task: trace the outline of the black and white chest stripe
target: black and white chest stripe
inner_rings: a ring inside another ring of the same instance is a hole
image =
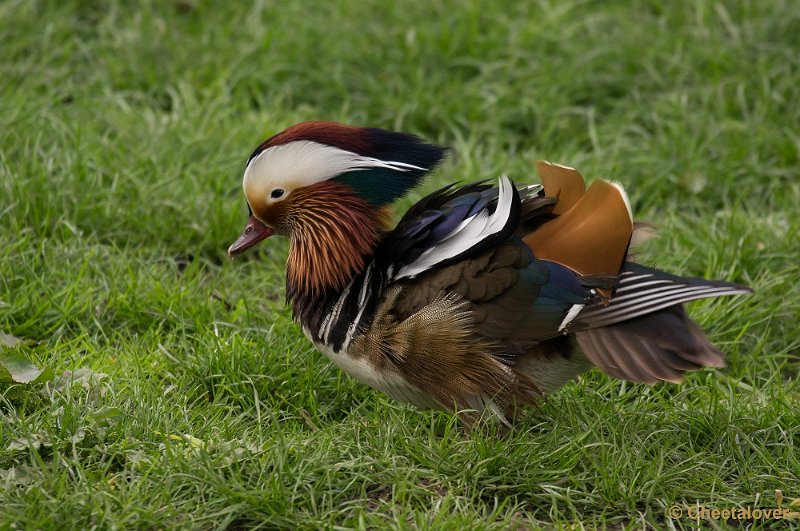
[[[311,323],[306,327],[307,333],[315,343],[322,343],[337,353],[347,348],[352,340],[370,326],[383,291],[384,283],[384,275],[372,262],[364,271],[355,277],[344,289],[339,296],[330,302],[317,326]]]

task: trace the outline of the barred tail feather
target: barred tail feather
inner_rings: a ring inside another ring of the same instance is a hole
[[[574,323],[585,328],[599,328],[624,322],[693,300],[721,296],[753,293],[749,288],[728,282],[695,278],[683,278],[662,271],[628,262],[624,265],[609,305],[597,305],[589,307],[580,313]]]

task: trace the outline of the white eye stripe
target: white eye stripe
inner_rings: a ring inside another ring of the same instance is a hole
[[[268,148],[249,161],[244,173],[244,183],[245,189],[257,190],[292,189],[311,185],[350,171],[366,170],[372,168],[383,168],[403,172],[414,170],[426,171],[426,168],[398,161],[386,161],[370,157],[366,157],[353,152],[307,140],[299,140]]]

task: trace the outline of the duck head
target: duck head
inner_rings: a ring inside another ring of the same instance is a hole
[[[340,287],[359,270],[373,250],[388,222],[387,206],[414,187],[443,159],[445,149],[425,143],[416,136],[374,128],[353,127],[333,122],[305,122],[291,127],[261,143],[250,156],[244,172],[243,189],[251,213],[242,235],[227,249],[230,256],[242,253],[273,234],[290,237],[290,253],[287,264],[289,281],[299,283],[302,288]]]

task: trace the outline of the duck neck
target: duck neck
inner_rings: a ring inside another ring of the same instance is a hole
[[[356,275],[360,273],[371,260],[387,224],[387,214],[385,210],[376,210],[346,185],[333,182],[326,182],[315,186],[326,190],[316,190],[302,201],[302,206],[293,218],[286,275],[287,299],[292,305],[294,318],[307,326],[313,326],[313,321],[322,317]]]

